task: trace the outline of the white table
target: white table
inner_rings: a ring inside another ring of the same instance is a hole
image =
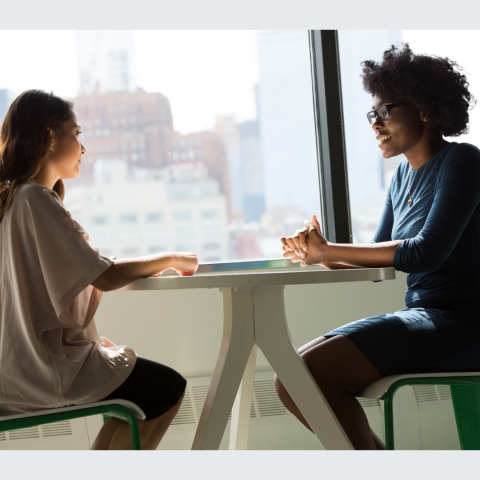
[[[246,449],[247,445],[257,346],[260,348],[312,429],[326,449],[353,449],[352,445],[292,342],[287,325],[284,306],[283,290],[285,285],[292,285],[387,280],[395,278],[395,270],[391,268],[374,269],[277,271],[252,273],[218,273],[188,277],[170,276],[141,279],[121,289],[125,291],[212,288],[218,288],[223,292],[224,315],[224,327],[220,351],[194,440],[191,449],[218,449],[231,411],[232,415],[230,438],[230,449]]]

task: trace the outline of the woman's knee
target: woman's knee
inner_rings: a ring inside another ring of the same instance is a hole
[[[317,346],[303,353],[302,357],[306,365],[309,369],[320,388],[325,389],[329,388],[338,389],[354,394],[382,376],[379,373],[356,346],[348,338],[339,335],[330,339],[330,341]]]
[[[274,383],[277,394],[282,403],[288,408],[289,404],[292,400],[290,396],[282,383],[276,374],[274,376]]]

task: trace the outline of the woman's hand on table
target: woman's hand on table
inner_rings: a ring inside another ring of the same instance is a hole
[[[283,237],[281,241],[283,245],[284,258],[289,258],[294,263],[299,263],[303,267],[308,265],[321,264],[324,259],[324,253],[328,243],[326,239],[322,236],[320,226],[315,215],[312,215],[312,221],[305,220],[305,226],[302,230],[297,230],[294,235],[287,238]]]
[[[173,254],[173,264],[172,268],[178,272],[182,276],[188,276],[194,274],[198,268],[198,260],[197,255],[190,252],[177,252]]]

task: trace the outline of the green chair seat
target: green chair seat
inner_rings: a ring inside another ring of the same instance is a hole
[[[449,385],[450,388],[461,449],[468,450],[480,450],[480,372],[449,372],[444,373],[407,374],[386,376],[369,385],[355,396],[364,398],[384,400],[385,436],[387,450],[394,450],[394,433],[393,400],[396,391],[403,386],[408,385]]]
[[[113,399],[111,400],[45,410],[33,413],[20,414],[4,416],[0,416],[0,432],[8,431],[32,427],[55,422],[101,414],[116,418],[128,422],[130,426],[133,450],[141,450],[141,444],[139,428],[137,419],[145,420],[146,416],[142,409],[132,402],[121,399]]]

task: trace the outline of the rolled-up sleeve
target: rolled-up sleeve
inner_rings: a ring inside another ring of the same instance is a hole
[[[474,146],[467,144],[459,144],[452,148],[441,168],[437,184],[435,188],[432,206],[422,229],[415,237],[402,241],[397,247],[394,258],[394,266],[396,270],[411,273],[426,273],[434,271],[448,259],[463,232],[480,202],[480,151]]]

